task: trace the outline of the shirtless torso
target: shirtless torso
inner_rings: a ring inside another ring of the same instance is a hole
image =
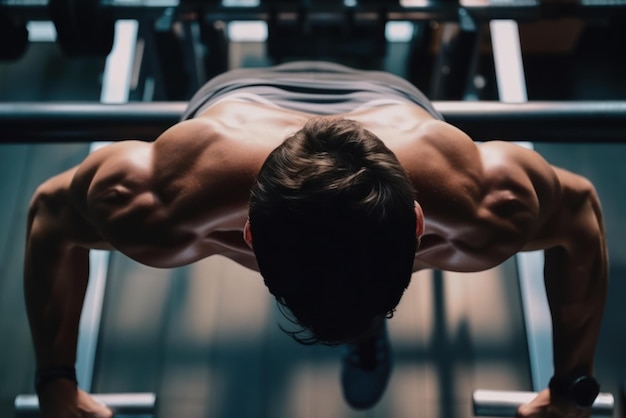
[[[177,267],[218,253],[252,269],[257,269],[254,254],[242,238],[247,216],[250,187],[269,153],[314,115],[259,103],[223,101],[168,129],[155,142],[121,141],[91,154],[80,165],[41,184],[30,204],[24,276],[26,301],[39,368],[75,365],[78,320],[86,286],[89,248],[116,249],[141,263],[158,267]],[[604,304],[607,282],[607,257],[600,205],[592,184],[578,175],[553,167],[534,152],[499,140],[476,145],[465,133],[438,119],[416,104],[405,102],[360,109],[341,115],[358,121],[384,141],[408,172],[423,211],[425,228],[415,259],[414,270],[431,267],[457,271],[477,271],[496,266],[520,250],[546,249],[545,285],[553,314],[555,375],[592,374],[594,352]],[[61,379],[47,385],[45,393],[39,393],[42,408],[49,411],[101,408],[69,381]],[[547,390],[525,408],[524,416],[531,416],[555,405]],[[566,402],[559,408],[572,409]]]

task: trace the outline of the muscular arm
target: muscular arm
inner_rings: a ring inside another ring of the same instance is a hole
[[[582,177],[550,165],[537,153],[507,142],[491,141],[477,145],[464,133],[440,121],[421,124],[419,138],[420,154],[400,149],[401,160],[414,180],[426,218],[426,230],[416,256],[416,268],[433,267],[456,271],[479,271],[496,266],[520,251],[545,250],[545,284],[552,317],[555,377],[568,380],[586,374],[592,374],[595,350],[607,293],[607,251],[600,203],[592,184]],[[571,402],[551,398],[550,390],[544,390],[532,402],[520,409],[520,416],[585,416],[589,411],[573,412]],[[438,181],[423,181],[432,178]]]
[[[105,243],[100,240],[94,230],[77,212],[71,202],[69,187],[75,168],[49,180],[38,188],[31,202],[29,212],[24,269],[24,284],[26,304],[36,355],[37,367],[64,366],[74,367],[78,322],[88,278],[88,252],[87,245],[106,247]]]
[[[133,149],[148,145],[134,142],[116,144],[91,154],[78,166],[48,180],[37,189],[30,203],[27,230],[24,266],[24,287],[26,307],[35,351],[37,369],[46,373],[52,370],[73,369],[76,359],[76,349],[80,316],[87,286],[89,271],[88,253],[91,248],[114,249],[107,238],[98,227],[96,216],[85,205],[89,192],[94,187],[102,189],[102,181],[115,188],[117,171],[133,154]],[[76,417],[80,416],[111,417],[111,412],[91,399],[85,392],[79,390],[68,374],[61,378],[57,376],[37,387],[42,414],[46,418]]]
[[[519,148],[512,144],[499,143],[492,145],[496,155],[483,152],[483,156],[487,155],[506,162],[506,171],[513,179],[529,186],[532,193],[516,193],[522,201],[535,202],[524,206],[535,207],[533,225],[525,228],[530,234],[521,250],[543,249],[545,254],[544,279],[552,317],[555,376],[563,378],[572,378],[592,373],[595,348],[601,322],[607,290],[607,253],[601,206],[593,185],[583,177],[550,165],[534,151]]]
[[[76,210],[71,198],[70,183],[77,169],[72,169],[49,180],[38,188],[31,201],[28,220],[24,268],[24,288],[26,305],[35,352],[37,370],[56,368],[73,368],[75,363],[79,321],[87,284],[89,264],[88,255],[89,247],[107,248],[94,229]],[[79,411],[90,411],[90,416],[107,417],[111,415],[107,409],[97,404],[83,392],[78,390],[74,382],[67,379],[55,379],[37,388],[43,417],[58,417],[81,416]]]
[[[527,183],[532,193],[516,193],[522,201],[537,202],[526,206],[535,207],[532,225],[528,227],[529,233],[521,250],[532,250],[543,249],[545,253],[544,279],[552,318],[553,338],[553,358],[556,377],[568,380],[593,372],[594,355],[605,303],[607,288],[607,253],[601,206],[593,185],[585,178],[562,169],[551,166],[535,152],[500,143],[493,146],[496,152],[490,156],[506,161],[507,171],[513,180],[523,179],[520,184]],[[568,407],[566,402],[560,406]]]
[[[608,282],[608,265],[604,226],[600,203],[592,184],[584,178],[560,169],[555,169],[562,191],[561,199],[558,203],[554,214],[539,235],[539,240],[556,241],[545,250],[545,282],[553,323],[554,366],[556,377],[570,378],[585,374],[592,374],[595,349],[604,309]]]
[[[45,182],[35,192],[30,204],[25,256],[24,283],[27,309],[39,368],[53,366],[74,366],[78,323],[88,279],[88,253],[90,248],[117,249],[134,258],[147,264],[170,266],[181,265],[209,255],[210,248],[200,245],[194,232],[210,219],[211,213],[200,219],[198,213],[205,214],[207,207],[218,206],[220,202],[200,205],[197,191],[207,189],[208,180],[201,183],[197,180],[196,159],[208,146],[201,141],[211,139],[205,123],[190,120],[180,124],[166,132],[153,144],[136,141],[125,141],[113,144],[90,155],[78,166]],[[195,148],[185,153],[177,147],[187,136]],[[204,201],[218,201],[210,195]],[[203,232],[210,231],[210,224]]]
[[[90,248],[113,249],[97,228],[91,213],[85,210],[84,203],[94,178],[100,174],[107,163],[119,164],[119,156],[126,153],[128,145],[117,145],[90,155],[81,165],[52,178],[39,186],[31,200],[28,219],[24,266],[24,282],[25,300],[35,352],[37,369],[42,370],[53,368],[73,368],[75,363],[79,321],[88,280],[89,270],[88,254]],[[109,417],[111,412],[96,403],[84,392],[77,390],[76,384],[67,378],[52,380],[37,388],[43,416],[48,417],[84,416],[79,411],[88,412],[88,416]]]
[[[24,281],[26,303],[36,355],[37,368],[56,366],[73,367],[75,362],[78,324],[89,273],[88,254],[90,248],[114,249],[115,240],[125,243],[118,237],[123,233],[116,231],[115,218],[131,217],[136,225],[141,225],[141,216],[150,217],[150,212],[159,209],[154,205],[146,204],[144,195],[149,194],[150,160],[149,156],[150,144],[129,141],[112,145],[90,155],[78,166],[48,180],[37,189],[30,203],[25,254]],[[128,237],[126,241],[140,237]]]

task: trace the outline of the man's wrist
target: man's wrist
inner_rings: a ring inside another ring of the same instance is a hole
[[[55,366],[51,367],[47,367],[43,368],[37,370],[35,374],[35,389],[38,394],[48,383],[61,379],[69,380],[75,384],[77,384],[76,372],[74,367],[60,366]]]

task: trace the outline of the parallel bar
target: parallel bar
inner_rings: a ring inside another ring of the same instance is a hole
[[[101,320],[103,303],[107,279],[109,252],[101,250],[92,250],[89,255],[90,265],[88,285],[80,320],[77,350],[76,369],[79,386],[87,392],[92,392],[93,374]],[[102,84],[101,103],[124,103],[128,101],[130,81],[138,28],[138,22],[131,20],[116,21],[116,32],[114,45],[106,61]],[[90,145],[90,153],[108,143],[97,142]]]
[[[495,102],[434,102],[435,107],[443,114],[447,121],[469,134],[475,140],[501,139],[510,141],[529,140],[537,142],[592,142],[621,143],[626,141],[626,101],[609,101],[605,102],[533,102],[510,104]],[[111,140],[134,139],[153,140],[169,127],[178,122],[186,106],[186,102],[166,102],[115,104],[85,103],[22,103],[0,103],[0,143],[15,142],[88,142],[94,140]]]
[[[92,396],[96,401],[105,405],[112,410],[115,414],[124,415],[151,415],[155,414],[156,408],[156,395],[153,393],[125,393],[123,394],[94,394]],[[20,395],[15,398],[15,409],[16,417],[31,417],[39,415],[39,403],[36,395]]]
[[[500,391],[481,390],[477,390],[473,392],[472,399],[474,411],[474,416],[485,417],[515,417],[517,409],[521,405],[529,402],[538,395],[532,392]],[[612,394],[608,393],[600,393],[597,398],[592,407],[592,415],[597,416],[612,416],[614,405],[614,398]]]
[[[444,116],[447,121],[469,134],[475,140],[486,140],[499,139],[511,141],[555,142],[567,143],[576,142],[597,142],[620,143],[625,141],[626,127],[626,101],[552,102],[532,101],[523,103],[473,102],[440,102],[433,104]]]

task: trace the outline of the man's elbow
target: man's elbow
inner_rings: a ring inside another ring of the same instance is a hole
[[[592,182],[586,179],[587,197],[590,206],[597,222],[598,231],[604,239],[605,230],[603,212],[600,198],[594,185]]]
[[[94,248],[100,248],[102,238],[82,215],[77,212],[72,203],[67,189],[56,187],[49,181],[38,187],[31,198],[28,210],[27,233],[27,243],[30,245],[36,242],[38,246],[60,249],[68,248],[74,246]]]

